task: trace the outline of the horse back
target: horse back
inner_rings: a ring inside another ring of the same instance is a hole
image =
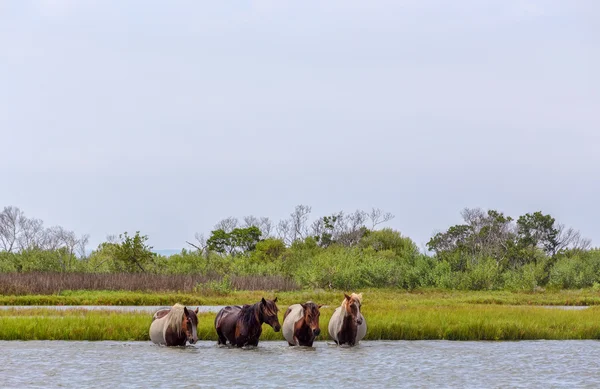
[[[217,332],[223,334],[224,337],[232,343],[234,342],[237,320],[241,311],[241,306],[226,306],[219,311],[215,318],[215,328]]]
[[[302,320],[303,316],[303,310],[301,304],[294,304],[289,307],[284,315],[284,318],[282,326],[282,334],[289,344],[295,344],[294,336],[296,331],[297,323]]]
[[[165,317],[171,310],[171,308],[164,308],[166,309],[161,309],[156,312],[153,316],[153,321]]]

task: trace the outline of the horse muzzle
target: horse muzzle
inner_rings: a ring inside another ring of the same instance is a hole
[[[363,321],[362,319],[357,319],[356,321],[357,325],[362,325]]]
[[[279,332],[281,329],[281,328],[280,324],[275,324],[273,327],[273,328],[275,332]]]
[[[314,328],[313,333],[315,336],[319,336],[321,331],[320,330],[318,327],[317,329],[315,329]]]

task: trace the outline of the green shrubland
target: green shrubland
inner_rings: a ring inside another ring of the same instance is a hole
[[[342,212],[319,218],[309,225],[308,221],[309,207],[299,206],[287,221],[281,221],[276,234],[266,218],[246,218],[244,226],[233,217],[220,222],[207,239],[199,238],[192,249],[168,256],[153,253],[147,237],[138,232],[132,235],[126,233],[101,244],[90,255],[78,256],[76,248],[84,240],[62,231],[55,240],[64,243],[50,247],[44,246],[43,242],[17,245],[22,239],[13,238],[14,244],[0,252],[0,291],[5,294],[37,293],[35,287],[22,284],[20,275],[34,272],[72,274],[111,274],[116,279],[128,274],[163,276],[193,276],[196,282],[181,281],[179,285],[165,284],[166,278],[146,284],[121,282],[97,284],[90,281],[88,289],[109,289],[201,292],[205,294],[224,294],[237,289],[323,289],[398,288],[408,290],[431,288],[459,290],[504,290],[532,292],[545,289],[600,288],[600,249],[590,249],[590,242],[582,238],[576,230],[566,228],[549,215],[538,212],[529,213],[514,219],[494,210],[466,209],[463,213],[464,222],[434,235],[427,244],[428,252],[422,252],[410,238],[391,228],[378,228],[382,221],[391,219],[391,215],[373,210],[371,215],[360,211],[347,215]],[[65,289],[50,286],[53,281],[48,278],[48,290]]]

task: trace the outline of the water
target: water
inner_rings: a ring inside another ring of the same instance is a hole
[[[485,388],[537,388],[541,387],[592,388],[600,387],[600,341],[580,341],[463,342],[441,341],[371,341],[354,348],[342,348],[318,341],[313,349],[290,347],[279,341],[260,342],[258,348],[246,350],[216,347],[215,342],[203,342],[184,348],[170,348],[157,346],[147,342],[0,341],[0,380],[2,388],[43,387],[163,387],[167,388],[208,387],[336,387]]]

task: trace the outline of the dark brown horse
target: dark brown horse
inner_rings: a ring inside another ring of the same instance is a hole
[[[151,339],[154,343],[169,346],[185,346],[188,341],[192,344],[196,343],[198,339],[197,334],[198,317],[197,319],[198,308],[195,310],[189,310],[184,306],[176,303],[172,308],[162,309],[158,311],[154,314],[152,323],[150,327],[149,334]]]
[[[232,345],[239,347],[250,346],[257,346],[262,330],[262,324],[266,323],[272,327],[277,333],[281,328],[277,317],[278,309],[276,304],[277,298],[273,300],[265,300],[263,297],[260,302],[252,305],[236,306],[227,306],[220,310],[215,319],[215,326],[218,337],[218,345],[224,345],[228,342]]]
[[[295,304],[290,306],[284,314],[283,329],[282,331],[285,338],[288,342],[290,346],[303,346],[312,347],[314,340],[320,333],[319,323],[320,311],[321,306],[309,301],[304,304]]]

